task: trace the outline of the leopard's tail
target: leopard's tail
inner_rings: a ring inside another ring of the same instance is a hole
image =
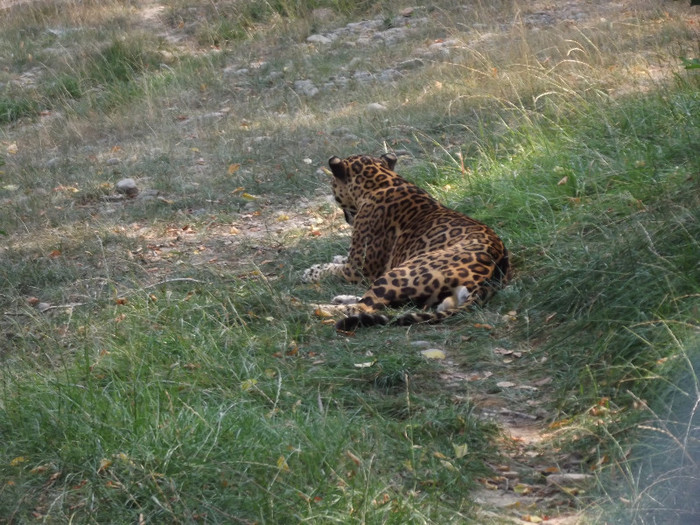
[[[344,332],[350,332],[360,327],[368,327],[378,325],[387,325],[390,321],[389,317],[376,313],[360,313],[351,315],[336,322],[335,327],[336,330]]]
[[[391,325],[400,326],[409,326],[409,325],[422,323],[429,324],[435,324],[441,322],[445,319],[450,317],[465,309],[468,305],[464,305],[457,308],[441,311],[413,312],[406,314],[391,320]]]
[[[510,264],[507,250],[497,264],[492,276],[488,279],[486,284],[474,295],[461,296],[461,292],[457,291],[457,302],[451,307],[430,311],[408,313],[392,319],[383,314],[375,313],[356,313],[338,321],[335,326],[337,331],[350,332],[361,327],[368,327],[378,325],[407,326],[420,323],[431,324],[438,323],[462,311],[475,304],[481,305],[489,299],[496,290],[506,285],[512,279],[512,268]]]
[[[418,312],[413,312],[391,319],[385,315],[374,313],[364,313],[351,315],[336,322],[335,326],[336,330],[344,332],[351,332],[358,328],[369,327],[378,325],[407,326],[414,324],[421,323],[433,324],[438,323],[464,309],[464,306],[461,307],[442,311]]]

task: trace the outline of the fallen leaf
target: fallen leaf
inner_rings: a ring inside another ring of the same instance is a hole
[[[371,503],[375,506],[381,506],[387,504],[390,500],[390,496],[386,493],[385,493],[378,499],[373,499]]]
[[[433,349],[428,349],[421,351],[421,354],[428,359],[435,359],[440,360],[445,359],[446,355],[445,352],[439,349],[431,348]]]
[[[27,458],[23,456],[20,456],[16,457],[10,461],[10,466],[15,467],[20,465],[28,461],[28,458]]]
[[[241,195],[241,197],[247,200],[256,200],[260,198],[260,197],[247,193],[248,192],[243,192]]]
[[[332,314],[326,310],[320,307],[319,307],[314,310],[314,314],[315,316],[323,318],[332,317]]]
[[[236,163],[235,163],[228,165],[228,169],[227,171],[228,175],[232,175],[238,171],[240,167],[240,164]]]
[[[500,348],[494,348],[493,352],[499,355],[510,355],[514,353],[512,352],[514,351],[503,348],[498,347]]]
[[[376,362],[376,360],[375,360],[367,362],[359,363],[354,364],[354,367],[359,368],[367,368],[373,366]]]
[[[255,387],[258,381],[255,379],[249,379],[241,382],[241,390],[247,392],[248,392],[252,391]]]
[[[564,176],[562,179],[561,178],[557,184],[558,185],[560,186],[566,184],[568,181],[568,176]]]
[[[459,459],[465,456],[468,452],[468,446],[467,444],[463,444],[457,445],[453,444],[453,446],[455,454],[455,459]]]
[[[499,388],[510,388],[516,386],[516,384],[512,382],[508,381],[501,381],[496,384]]]
[[[105,458],[100,461],[100,464],[97,470],[97,474],[105,471],[110,468],[113,462],[109,459]]]
[[[357,466],[361,466],[361,459],[357,456],[348,450],[345,453],[347,457],[353,461]]]
[[[16,143],[11,143],[7,148],[7,153],[13,155],[15,155],[18,151],[18,147]]]
[[[285,472],[289,472],[291,470],[290,469],[286,460],[284,456],[280,455],[276,462],[278,469]]]
[[[479,479],[481,480],[477,480],[488,490],[496,490],[498,489],[498,485],[494,484],[494,483],[487,479]]]
[[[46,472],[49,468],[51,464],[44,464],[46,465],[42,465],[32,468],[30,472],[30,473],[34,474],[38,474]]]
[[[56,192],[60,192],[61,191],[69,193],[76,193],[80,191],[77,187],[73,186],[66,186],[60,185],[54,188],[55,193]]]
[[[520,518],[524,521],[532,523],[541,523],[543,520],[539,517],[535,515],[525,515]]]
[[[513,489],[516,494],[525,495],[526,495],[532,492],[532,487],[526,484],[520,483],[514,486]]]
[[[446,469],[450,471],[457,472],[458,470],[452,463],[446,460],[440,460],[440,462]]]

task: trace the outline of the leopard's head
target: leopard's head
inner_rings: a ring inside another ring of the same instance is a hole
[[[329,166],[333,175],[332,188],[335,199],[342,209],[347,223],[352,225],[359,206],[359,202],[364,195],[381,186],[381,179],[388,179],[386,175],[387,171],[392,172],[398,158],[392,153],[386,153],[377,158],[363,155],[356,155],[344,159],[334,156],[329,159]]]

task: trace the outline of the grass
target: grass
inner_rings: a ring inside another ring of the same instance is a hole
[[[553,10],[556,21],[539,26],[537,9],[504,3],[463,7],[447,0],[413,14],[413,36],[390,46],[306,45],[307,35],[380,15],[385,29],[399,12],[390,3],[306,2],[171,2],[155,15],[123,2],[80,2],[58,11],[52,2],[14,6],[0,16],[0,109],[0,329],[0,523],[218,522],[498,523],[514,515],[543,517],[572,506],[584,523],[693,523],[697,515],[698,293],[700,103],[697,74],[676,57],[693,57],[698,22],[681,6],[640,1],[634,12],[602,11],[588,18]],[[432,327],[380,328],[341,338],[314,316],[312,304],[359,288],[331,281],[315,287],[298,282],[301,270],[347,250],[347,229],[328,197],[327,177],[316,169],[330,156],[386,149],[403,150],[399,170],[448,204],[496,227],[513,254],[517,278],[486,307]],[[536,508],[488,512],[472,498],[510,454],[483,401],[495,398],[522,412],[543,409],[560,468],[595,474],[596,487],[542,498]],[[422,63],[391,83],[351,80],[358,69],[375,76],[410,57]],[[346,77],[351,81],[306,99],[293,90],[294,80]],[[135,201],[115,200],[113,185],[125,176],[135,178],[143,192]],[[418,351],[426,345],[446,350],[450,363],[425,360]],[[389,110],[375,114],[366,107],[381,101]],[[498,357],[504,348],[522,356],[515,360]],[[458,372],[477,379],[450,381]],[[505,379],[524,388],[499,387]]]

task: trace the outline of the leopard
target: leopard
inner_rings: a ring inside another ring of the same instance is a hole
[[[440,203],[425,190],[395,173],[397,155],[385,152],[382,156],[355,155],[342,159],[333,155],[328,162],[333,196],[351,229],[351,240],[348,256],[335,256],[329,263],[315,264],[304,271],[301,278],[304,283],[316,283],[330,276],[339,277],[350,283],[371,282],[369,289],[360,297],[348,295],[336,296],[331,303],[330,316],[343,316],[334,324],[338,332],[351,332],[358,328],[376,325],[391,325],[406,326],[418,323],[437,323],[473,305],[482,305],[511,279],[512,271],[508,252],[502,240],[489,226]],[[391,317],[384,314],[386,308],[396,308],[409,305],[423,309]]]

